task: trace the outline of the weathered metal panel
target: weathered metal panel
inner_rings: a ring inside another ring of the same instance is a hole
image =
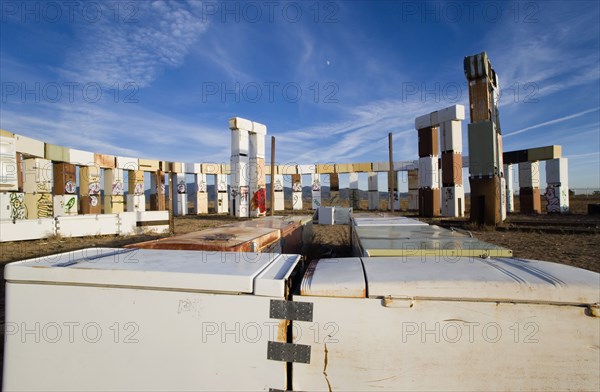
[[[353,214],[352,219],[352,224],[355,226],[401,226],[414,225],[427,226],[428,224],[420,221],[416,219],[399,216],[379,216],[371,214],[363,214],[359,213],[357,214]]]
[[[529,187],[534,188],[539,188],[540,184],[540,167],[539,162],[524,162],[519,164],[519,185],[521,188],[525,188]]]
[[[312,221],[312,217],[307,215],[300,216],[278,216],[266,217],[225,225],[222,227],[239,227],[276,229],[280,231],[280,253],[293,254],[297,254],[302,252],[302,248],[307,245],[306,233],[311,230]],[[269,244],[261,247],[261,251],[266,248]]]
[[[418,300],[410,301],[410,291],[403,290],[403,298],[342,299],[338,298],[293,296],[293,301],[306,301],[314,304],[313,322],[295,322],[296,328],[303,332],[294,343],[312,345],[310,364],[293,364],[293,390],[393,391],[438,390],[465,390],[478,391],[490,389],[491,382],[497,390],[599,390],[600,380],[597,376],[600,360],[596,347],[600,337],[600,319],[588,316],[582,307],[513,303]],[[414,283],[432,289],[435,283],[425,280]],[[405,271],[404,266],[399,264],[397,271]],[[475,295],[480,290],[470,289]],[[469,358],[466,368],[464,358]],[[434,271],[432,276],[441,276]],[[554,291],[563,290],[557,286]]]
[[[69,161],[67,162],[74,164],[82,166],[89,166],[95,164],[95,158],[93,152],[84,151],[75,149],[70,149],[69,154]]]
[[[94,153],[94,165],[102,168],[111,169],[115,168],[116,161],[115,156],[111,155]]]
[[[122,157],[117,156],[116,159],[116,165],[115,163],[116,168],[126,170],[135,171],[139,170],[139,162],[138,158]]]
[[[558,158],[549,160],[545,161],[546,169],[546,184],[560,184],[560,186],[568,187],[569,183],[568,162],[568,158]]]
[[[45,238],[55,234],[55,222],[54,218],[34,219],[28,218],[30,219],[11,221],[0,221],[0,242],[30,240]]]
[[[553,146],[548,146],[528,149],[528,159],[530,162],[546,160],[554,159],[562,157],[562,146],[558,145],[551,145]]]
[[[64,237],[78,237],[100,235],[106,235],[117,234],[118,230],[118,218],[116,214],[97,214],[93,215],[67,216],[56,217],[56,233]]]
[[[32,158],[23,160],[23,177],[24,175],[23,188],[24,192],[32,194],[37,193],[51,193],[53,185],[53,165],[51,161],[40,158]]]
[[[8,290],[16,305],[7,315],[7,325],[36,325],[57,325],[62,329],[68,322],[79,331],[94,320],[88,335],[93,341],[64,336],[50,343],[46,340],[31,344],[34,340],[22,341],[20,333],[13,334],[6,342],[5,370],[11,373],[3,379],[7,390],[43,390],[49,387],[58,390],[208,390],[213,391],[285,389],[287,380],[286,364],[266,359],[268,341],[286,343],[286,321],[270,319],[268,311],[271,299],[284,297],[253,295],[253,283],[261,272],[275,261],[273,255],[170,252],[136,250],[123,254],[114,254],[119,250],[106,249],[107,256],[79,262],[75,258],[94,255],[89,249],[74,255],[56,255],[48,260],[36,259],[30,263],[29,274],[17,273],[15,265],[6,271],[11,280],[22,278],[39,281],[71,281],[75,285],[9,284]],[[46,365],[59,356],[64,356],[63,368],[78,377],[60,377]],[[156,360],[156,353],[180,360],[164,363]],[[54,267],[58,260],[75,261],[74,266]],[[178,331],[173,339],[165,340],[165,330]],[[112,376],[104,378],[98,374],[97,368],[104,368]],[[101,338],[91,334],[96,326],[103,333]],[[274,275],[271,280],[285,280]],[[168,318],[161,316],[168,313],[175,315]],[[26,377],[34,371],[37,377]],[[167,290],[146,290],[153,287]],[[231,313],[224,309],[237,309]],[[86,360],[80,361],[84,352]],[[34,301],[24,300],[40,297]],[[247,295],[233,295],[242,292]]]
[[[5,221],[10,221],[26,219],[27,217],[27,211],[24,197],[24,193],[18,192],[0,192],[0,220]]]
[[[318,164],[317,167],[317,172],[320,174],[331,174],[336,173],[336,169],[335,164],[328,163],[326,164]]]
[[[69,162],[70,153],[68,148],[48,143],[45,143],[45,151],[44,158],[50,160],[54,162]]]
[[[468,124],[469,165],[469,173],[473,176],[489,176],[498,174],[500,166],[498,151],[498,142],[496,126],[490,121],[485,121],[481,122]]]
[[[363,162],[365,163],[353,163],[352,165],[354,173],[355,172],[368,172],[372,171],[372,163],[368,162]]]
[[[71,215],[78,215],[78,195],[55,195],[53,198],[53,212],[55,217]]]
[[[453,239],[366,239],[360,238],[360,242],[361,246],[364,250],[364,256],[378,257],[387,256],[400,256],[407,257],[416,256],[437,258],[442,257],[450,258],[459,257],[512,257],[512,251],[508,249],[485,242],[469,238]]]
[[[159,170],[160,166],[160,161],[156,160],[146,159],[141,159],[140,157],[139,162],[139,170],[144,171],[151,172],[155,172]]]
[[[14,191],[18,190],[18,170],[15,139],[11,137],[11,138],[2,136],[0,139],[0,191]]]
[[[141,212],[145,211],[145,197],[143,194],[139,195],[134,195],[130,194],[128,195],[127,196],[127,204],[126,202],[128,212]]]
[[[323,259],[311,262],[306,271],[301,283],[300,292],[301,296],[326,297],[359,298],[366,298],[367,288],[361,258],[341,258]]]
[[[233,227],[221,227],[204,230],[152,241],[144,242],[132,245],[131,247],[147,249],[193,250],[221,251],[230,252],[257,252],[261,249],[279,240],[281,235],[279,229],[250,227]]]
[[[29,157],[33,157],[44,158],[45,154],[45,149],[44,142],[31,138],[21,135],[14,135],[16,143],[16,148],[17,152],[21,153]]]
[[[353,164],[336,164],[336,169],[337,173],[350,173],[354,171],[353,166]]]

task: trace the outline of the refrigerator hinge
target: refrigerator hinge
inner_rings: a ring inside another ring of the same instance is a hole
[[[273,298],[270,302],[270,318],[275,319],[313,322],[313,303],[305,302],[298,302],[282,300],[275,300]]]

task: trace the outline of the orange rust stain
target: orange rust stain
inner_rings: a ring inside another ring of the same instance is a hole
[[[287,320],[280,320],[278,326],[277,337],[277,341],[280,342],[286,342],[287,340],[287,329],[291,321]]]

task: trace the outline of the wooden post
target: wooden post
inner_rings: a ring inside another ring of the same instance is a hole
[[[271,138],[271,156],[270,173],[271,171],[270,178],[271,187],[270,190],[270,198],[271,202],[270,203],[271,209],[270,213],[272,217],[274,215],[275,203],[274,199],[275,195],[274,190],[274,183],[275,161],[275,138],[273,135]]]
[[[172,205],[174,198],[172,184],[173,186],[173,177],[174,173],[172,169],[172,167],[169,173],[169,197],[166,202],[169,213],[169,231],[171,235],[174,235],[174,218],[173,205]]]
[[[17,176],[18,188],[18,192],[23,192],[23,168],[22,170],[23,161],[22,163],[23,158],[22,154],[17,152],[16,157],[16,164]]]
[[[390,208],[392,213],[394,212],[394,206],[395,202],[394,193],[395,177],[394,179],[393,156],[392,134],[391,131],[388,135],[389,153],[389,166],[388,183],[390,204]]]
[[[156,192],[157,204],[157,210],[161,211],[165,209],[165,192],[163,188],[164,182],[164,175],[163,171],[160,169],[158,170],[157,170],[155,174],[154,173],[157,186]]]

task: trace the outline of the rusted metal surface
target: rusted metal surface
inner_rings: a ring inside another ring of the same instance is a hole
[[[227,227],[269,228],[279,230],[281,239],[280,253],[297,254],[302,253],[302,248],[305,237],[303,234],[307,230],[306,226],[312,222],[312,216],[271,216],[247,221],[239,222],[227,225]]]
[[[224,251],[231,252],[269,252],[293,254],[300,254],[307,239],[306,233],[311,233],[312,218],[308,216],[293,216],[287,217],[277,216],[233,223],[219,227],[171,237],[128,245],[125,247],[148,249],[190,250]]]
[[[219,227],[157,240],[128,245],[128,247],[147,249],[193,250],[225,251],[230,252],[260,252],[263,248],[267,247],[280,239],[280,230],[271,228],[248,227],[234,226],[228,226],[226,227]]]

